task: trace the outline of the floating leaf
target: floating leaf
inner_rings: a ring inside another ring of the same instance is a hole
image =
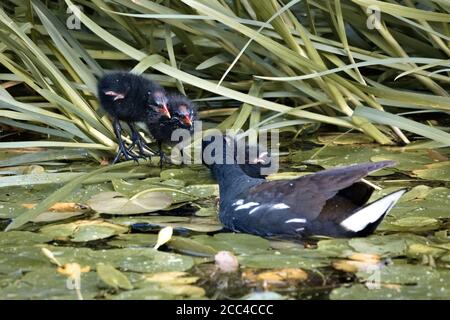
[[[188,168],[184,168],[182,169],[168,169],[161,172],[160,175],[162,180],[169,180],[174,179],[183,180],[187,184],[213,184],[216,182],[212,178],[209,172],[203,168],[199,170],[195,170]]]
[[[216,184],[212,184],[208,185],[192,185],[186,187],[182,190],[198,198],[216,197],[219,196],[219,192],[218,185]]]
[[[146,192],[144,191],[130,199],[127,198],[121,194],[116,192],[105,192],[94,196],[88,201],[88,205],[94,210],[100,213],[108,214],[123,215],[137,214],[157,211],[165,209],[172,203],[172,199],[167,194],[160,192]]]
[[[147,234],[141,233],[143,234],[120,234],[108,242],[109,245],[122,248],[140,247],[144,248],[145,247],[153,248],[156,243],[157,239],[157,234]]]
[[[107,264],[100,264],[102,263],[96,265],[97,274],[102,281],[109,286],[115,289],[121,289],[130,290],[134,288],[126,276],[121,272],[116,269],[112,266]]]
[[[426,151],[422,150],[414,151],[396,152],[397,153],[391,152],[386,152],[382,154],[370,157],[372,161],[380,161],[391,160],[396,162],[395,168],[405,171],[411,171],[419,168],[423,168],[424,166],[433,162],[433,159],[431,159]]]
[[[324,144],[342,145],[365,144],[373,143],[373,139],[366,135],[358,133],[347,133],[345,134],[323,134],[317,137],[318,142]]]
[[[178,252],[195,256],[211,257],[215,255],[217,251],[213,247],[209,246],[188,238],[178,237],[172,237],[171,241],[168,244],[169,247]]]
[[[425,217],[417,216],[410,216],[398,219],[393,221],[388,221],[390,222],[385,221],[379,228],[380,231],[386,231],[409,232],[421,232],[435,230],[439,229],[441,225],[440,221],[434,218]]]
[[[366,238],[356,238],[349,240],[349,245],[355,250],[361,253],[375,254],[382,256],[399,256],[405,254],[409,244],[416,243],[426,242],[426,239],[415,235],[409,234],[401,234],[397,235],[389,235],[383,236],[373,235]]]
[[[436,247],[431,246],[422,244],[412,244],[408,247],[407,254],[408,256],[416,258],[420,258],[425,255],[429,256],[438,257],[446,253],[448,251],[447,250]]]
[[[68,283],[66,277],[56,271],[56,268],[42,267],[28,272],[17,281],[5,287],[0,288],[0,295],[6,299],[11,299],[56,300],[73,300],[77,299],[77,295],[73,287],[68,287]],[[96,283],[96,275],[92,272],[87,273],[82,273],[80,277],[81,290],[84,299],[92,299],[99,293]]]
[[[98,263],[109,264],[123,271],[132,271],[146,273],[174,271],[184,271],[190,269],[194,264],[194,260],[190,257],[172,253],[161,252],[147,248],[130,248],[102,250],[92,250],[87,248],[53,247],[47,246],[48,249],[52,251],[56,258],[63,264],[75,261],[82,265],[88,265],[94,269]],[[40,252],[40,250],[36,250],[40,257],[45,258]]]
[[[40,232],[46,235],[53,237],[53,239],[66,240],[70,240],[74,242],[84,242],[108,238],[118,234],[124,233],[128,231],[128,228],[114,224],[99,220],[83,220],[66,224],[62,224],[46,226],[40,229]]]
[[[434,164],[427,165],[425,169],[415,170],[412,173],[422,179],[429,180],[433,180],[450,181],[450,161],[445,161],[447,162],[432,163]]]
[[[196,211],[195,214],[197,216],[202,217],[206,217],[213,216],[213,217],[217,215],[217,211],[215,207],[211,206],[213,207],[200,208],[202,209]]]

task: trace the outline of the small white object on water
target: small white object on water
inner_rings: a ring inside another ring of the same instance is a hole
[[[159,231],[158,236],[157,242],[154,247],[155,250],[158,250],[159,247],[170,241],[173,234],[173,228],[169,226],[167,227],[165,227]]]
[[[236,257],[232,252],[226,251],[219,251],[215,256],[215,261],[216,265],[222,273],[223,272],[233,272],[237,271],[239,267],[239,263]]]

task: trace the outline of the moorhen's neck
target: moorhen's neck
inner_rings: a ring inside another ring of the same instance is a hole
[[[220,198],[222,199],[224,194],[228,197],[238,194],[252,186],[260,183],[266,181],[263,179],[258,179],[247,176],[238,164],[213,164],[209,166],[213,175],[219,184],[220,194]]]

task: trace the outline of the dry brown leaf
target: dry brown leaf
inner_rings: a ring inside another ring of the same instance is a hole
[[[352,260],[359,261],[371,264],[376,264],[380,262],[381,258],[379,255],[373,254],[359,253],[354,253],[347,257]]]
[[[48,211],[57,212],[72,212],[88,210],[89,208],[88,206],[83,204],[70,202],[61,202],[55,204],[48,209]],[[29,209],[31,209],[37,205],[36,203],[24,203],[26,204],[22,204],[22,207]]]
[[[305,281],[308,277],[307,273],[301,269],[293,268],[284,268],[286,269],[281,269],[259,273],[254,273],[250,271],[243,272],[242,277],[246,280],[252,282],[263,282],[269,284],[282,284],[287,282],[300,281]]]

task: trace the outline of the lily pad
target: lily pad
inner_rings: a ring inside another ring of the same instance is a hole
[[[96,265],[97,274],[102,281],[107,285],[115,289],[121,289],[130,290],[134,288],[128,279],[123,273],[116,269],[112,266],[107,264],[100,264],[102,263]]]
[[[138,214],[157,211],[165,209],[172,203],[172,199],[167,194],[160,192],[147,192],[143,191],[129,199],[117,192],[107,192],[101,193],[91,198],[88,202],[89,206],[94,210],[100,213],[108,214],[123,215]]]
[[[270,242],[266,239],[256,236],[247,234],[239,233],[220,233],[213,236],[200,235],[191,237],[196,241],[205,245],[211,246],[213,248],[218,251],[230,251],[236,254],[245,255],[250,255],[258,253],[267,252],[270,247]]]
[[[421,244],[413,244],[408,247],[407,255],[410,257],[416,258],[420,258],[425,255],[428,256],[438,257],[445,254],[445,253],[449,251],[438,247],[437,247]]]
[[[214,217],[217,215],[217,211],[215,207],[211,206],[211,207],[202,208],[196,211],[195,214],[196,216],[201,217],[210,217],[210,216]]]
[[[42,213],[32,220],[31,221],[36,223],[41,222],[52,222],[64,220],[74,217],[82,215],[89,211],[89,209],[85,209],[87,210],[73,211],[65,212],[61,212],[47,211]]]
[[[431,164],[426,166],[426,168],[413,171],[413,174],[421,179],[430,180],[450,181],[450,161],[446,161],[444,162],[440,162]]]
[[[207,169],[203,167],[202,169],[196,170],[190,168],[176,169],[170,169],[162,171],[160,174],[161,179],[164,180],[177,179],[185,181],[186,185],[195,184],[214,184],[215,182],[211,175]]]
[[[4,299],[31,299],[40,300],[47,299],[70,300],[77,300],[77,295],[75,291],[68,281],[66,277],[58,273],[55,268],[48,267],[33,270],[25,275],[19,280],[10,285],[0,289],[0,296]],[[99,291],[96,285],[96,277],[94,273],[90,272],[91,273],[83,273],[80,278],[80,290],[84,299],[93,299],[99,292]]]
[[[373,161],[379,161],[392,160],[397,163],[395,167],[399,170],[406,171],[412,171],[417,169],[422,168],[426,165],[432,163],[434,160],[429,157],[428,153],[424,150],[415,150],[417,151],[394,152],[390,152],[384,153],[380,155],[372,156],[371,159]]]
[[[109,245],[122,248],[141,247],[146,247],[153,248],[156,243],[157,239],[157,234],[148,234],[142,233],[144,234],[120,234],[112,240],[108,242]]]
[[[373,139],[368,136],[364,134],[356,133],[348,133],[344,134],[338,133],[336,134],[323,134],[317,137],[317,142],[324,144],[342,145],[365,144],[373,143]]]
[[[162,252],[149,248],[131,248],[100,250],[93,250],[85,248],[55,247],[46,246],[51,251],[61,264],[76,262],[82,265],[88,265],[94,270],[98,263],[108,264],[123,271],[145,272],[147,273],[169,271],[184,271],[189,269],[195,264],[191,257],[177,254]]]
[[[70,240],[74,242],[84,242],[108,238],[118,234],[124,233],[128,231],[127,227],[122,226],[99,220],[82,220],[72,223],[47,226],[40,229],[41,233],[51,236],[56,240]]]
[[[31,232],[23,231],[11,231],[9,232],[0,232],[0,248],[3,248],[7,246],[24,246],[36,244],[45,243],[53,240],[53,237],[48,235]]]
[[[406,254],[407,249],[410,244],[415,243],[425,243],[428,241],[424,238],[416,235],[410,234],[395,234],[393,235],[387,235],[383,236],[373,235],[366,238],[355,238],[348,241],[349,245],[356,251],[361,253],[372,254],[376,254],[382,256],[387,256],[391,257],[400,256]]]
[[[314,269],[327,266],[330,262],[326,258],[322,257],[312,257],[306,254],[304,255],[284,254],[277,252],[270,253],[270,259],[267,258],[269,254],[259,254],[244,256],[238,256],[239,263],[243,266],[249,268],[277,269],[288,268]]]
[[[355,252],[354,248],[350,246],[349,241],[348,239],[328,239],[324,240],[320,240],[317,244],[317,250],[323,252],[327,253],[332,257],[346,257],[351,254]]]
[[[128,197],[132,197],[133,195],[145,190],[156,188],[181,188],[185,186],[184,181],[172,179],[173,180],[161,181],[161,177],[154,177],[141,180],[131,180],[113,179],[112,182],[115,191],[124,195]]]
[[[377,230],[381,231],[402,232],[422,232],[434,230],[438,230],[441,225],[440,221],[434,218],[425,217],[419,216],[407,216],[409,217],[402,218],[392,221],[384,221]]]
[[[185,187],[183,190],[188,193],[198,198],[202,198],[215,197],[219,196],[219,189],[217,184],[206,184],[204,185],[193,185]]]
[[[306,151],[299,151],[292,156],[292,160],[297,163],[301,162],[320,165],[326,168],[349,165],[364,162],[370,162],[370,157],[386,152],[386,148],[375,146],[368,147],[364,146],[355,146],[351,145],[339,146],[329,146]]]
[[[194,240],[186,238],[180,237],[173,237],[167,245],[171,248],[178,252],[195,256],[210,257],[214,256],[218,252],[213,247],[206,245]]]
[[[428,191],[424,199],[418,199],[410,201],[400,201],[392,210],[389,215],[397,219],[410,216],[418,216],[432,218],[450,218],[450,189],[439,187]]]
[[[40,249],[36,246],[19,246],[16,245],[12,246],[0,247],[0,274],[14,274],[21,275],[24,273],[29,272],[40,269],[40,268],[47,267],[51,265],[48,259],[42,254]]]

